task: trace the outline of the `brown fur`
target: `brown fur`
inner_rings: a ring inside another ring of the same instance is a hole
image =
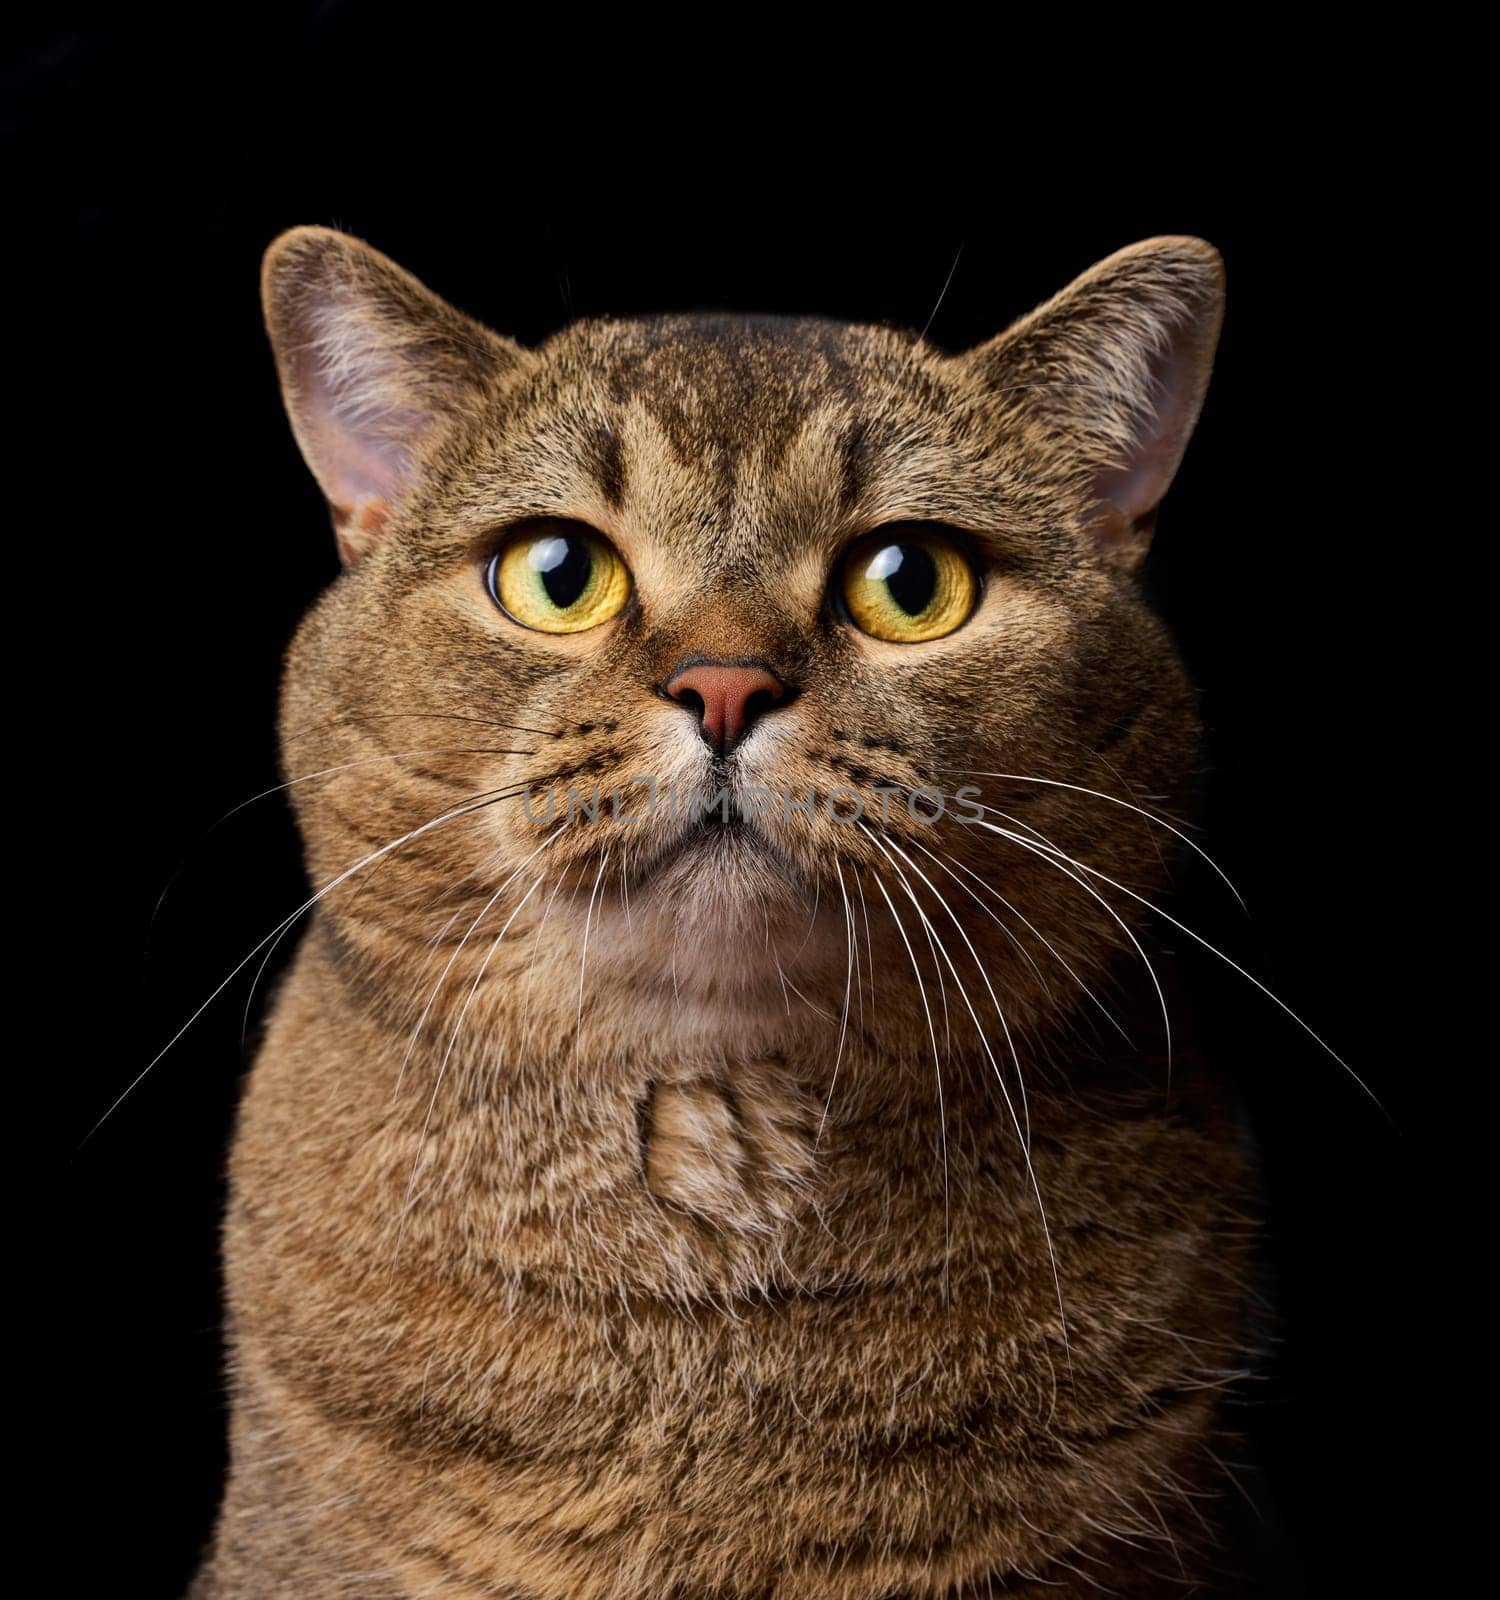
[[[668,816],[547,828],[529,820],[515,786],[618,786],[644,773],[707,793],[724,781],[684,710],[655,692],[684,656],[761,659],[798,691],[738,749],[729,772],[799,794],[892,787],[980,785],[984,802],[1148,899],[1162,892],[1171,834],[1124,806],[1073,791],[958,771],[1045,776],[1180,813],[1197,743],[1194,694],[1132,576],[1200,404],[1219,322],[1220,264],[1200,240],[1158,238],[1120,253],[985,347],[951,356],[898,329],[734,315],[581,321],[528,350],[477,327],[356,240],[302,228],[267,255],[266,309],[295,431],[330,500],[348,568],[305,619],[286,662],[282,744],[315,888],[330,884],[277,1000],[241,1109],[225,1238],[234,1390],[231,1479],[198,1600],[275,1596],[927,1600],[946,1595],[1171,1594],[1230,1582],[1217,1526],[1219,1398],[1243,1350],[1244,1176],[1218,1089],[1180,1049],[1168,1088],[1155,997],[1120,925],[1058,866],[991,832],[890,807],[888,857],[869,834],[815,813],[687,845]],[[984,569],[980,607],[957,633],[912,647],[861,636],[828,607],[829,572],[852,537],[913,518],[965,530]],[[613,623],[573,636],[524,631],[491,604],[479,574],[502,529],[542,515],[587,522],[619,547],[635,596]],[[1082,980],[1122,1018],[1130,1049],[1082,996]],[[1141,928],[1140,904],[1093,879],[1126,924]]]

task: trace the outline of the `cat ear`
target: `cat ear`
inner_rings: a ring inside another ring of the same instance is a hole
[[[353,237],[328,229],[300,226],[280,235],[265,253],[261,297],[286,407],[299,448],[329,503],[341,557],[346,564],[358,560],[373,545],[394,501],[411,486],[427,448],[457,416],[479,404],[487,392],[525,360],[525,350],[459,313],[386,257]]]
[[[1183,456],[1206,391],[1222,318],[1224,274],[1218,251],[1199,238],[1167,236],[1137,242],[1100,262],[1047,302],[992,340],[958,357],[975,368],[1005,408],[1040,429],[1038,443],[1066,474],[1077,476],[1092,505],[1092,528],[1107,560],[1132,572],[1146,555],[1156,511]]]

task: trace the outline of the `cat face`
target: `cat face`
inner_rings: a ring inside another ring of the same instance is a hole
[[[1120,253],[988,345],[950,356],[903,331],[819,320],[725,315],[585,320],[526,350],[468,322],[367,246],[321,230],[294,230],[267,256],[267,315],[295,432],[331,506],[346,570],[304,623],[288,659],[283,755],[318,884],[380,853],[327,907],[352,949],[379,937],[387,963],[486,916],[582,927],[600,957],[697,997],[845,991],[854,932],[894,960],[906,940],[973,953],[1022,1010],[1043,1007],[1042,963],[1097,970],[1128,939],[1129,905],[1107,880],[1145,891],[1161,878],[1162,830],[1142,812],[1180,802],[1197,736],[1194,702],[1173,649],[1135,589],[1151,523],[1200,406],[1220,315],[1219,261],[1201,241],[1159,239]]]

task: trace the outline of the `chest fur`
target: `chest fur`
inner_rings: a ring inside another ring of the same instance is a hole
[[[433,1539],[435,1496],[448,1510],[444,1546],[482,1592],[502,1574],[525,1572],[540,1596],[659,1593],[661,1572],[677,1571],[688,1592],[883,1595],[934,1576],[1035,1569],[1092,1537],[1090,1522],[1149,1524],[1162,1482],[1197,1482],[1218,1391],[1236,1365],[1242,1244],[1235,1165],[1219,1132],[1194,1117],[1036,1102],[1029,1157],[999,1108],[974,1096],[824,1117],[791,1059],[635,1066],[545,1124],[545,1100],[460,1095],[423,1125],[364,1092],[372,1074],[312,1072],[331,1041],[314,1026],[271,1038],[247,1098],[238,1146],[229,1257],[241,1381],[258,1390],[271,1437],[336,1476],[347,1502],[352,1462],[377,1545],[411,1551]]]

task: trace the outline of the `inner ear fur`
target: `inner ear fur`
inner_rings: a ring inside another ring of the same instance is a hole
[[[463,411],[476,406],[526,359],[526,350],[455,310],[391,260],[358,239],[323,227],[296,227],[277,237],[266,252],[262,272],[262,303],[286,409],[301,452],[328,501],[341,557],[347,563],[358,560],[375,544],[392,504],[414,483],[429,447]]]
[[[1091,526],[1100,551],[1113,564],[1133,573],[1145,558],[1157,511],[1186,449],[1208,385],[1223,313],[1224,267],[1218,252],[1201,238],[1165,236],[1144,240],[1107,257],[1009,329],[958,358],[969,364],[1006,410],[1024,416],[1053,467],[1076,479],[1091,503]]]

